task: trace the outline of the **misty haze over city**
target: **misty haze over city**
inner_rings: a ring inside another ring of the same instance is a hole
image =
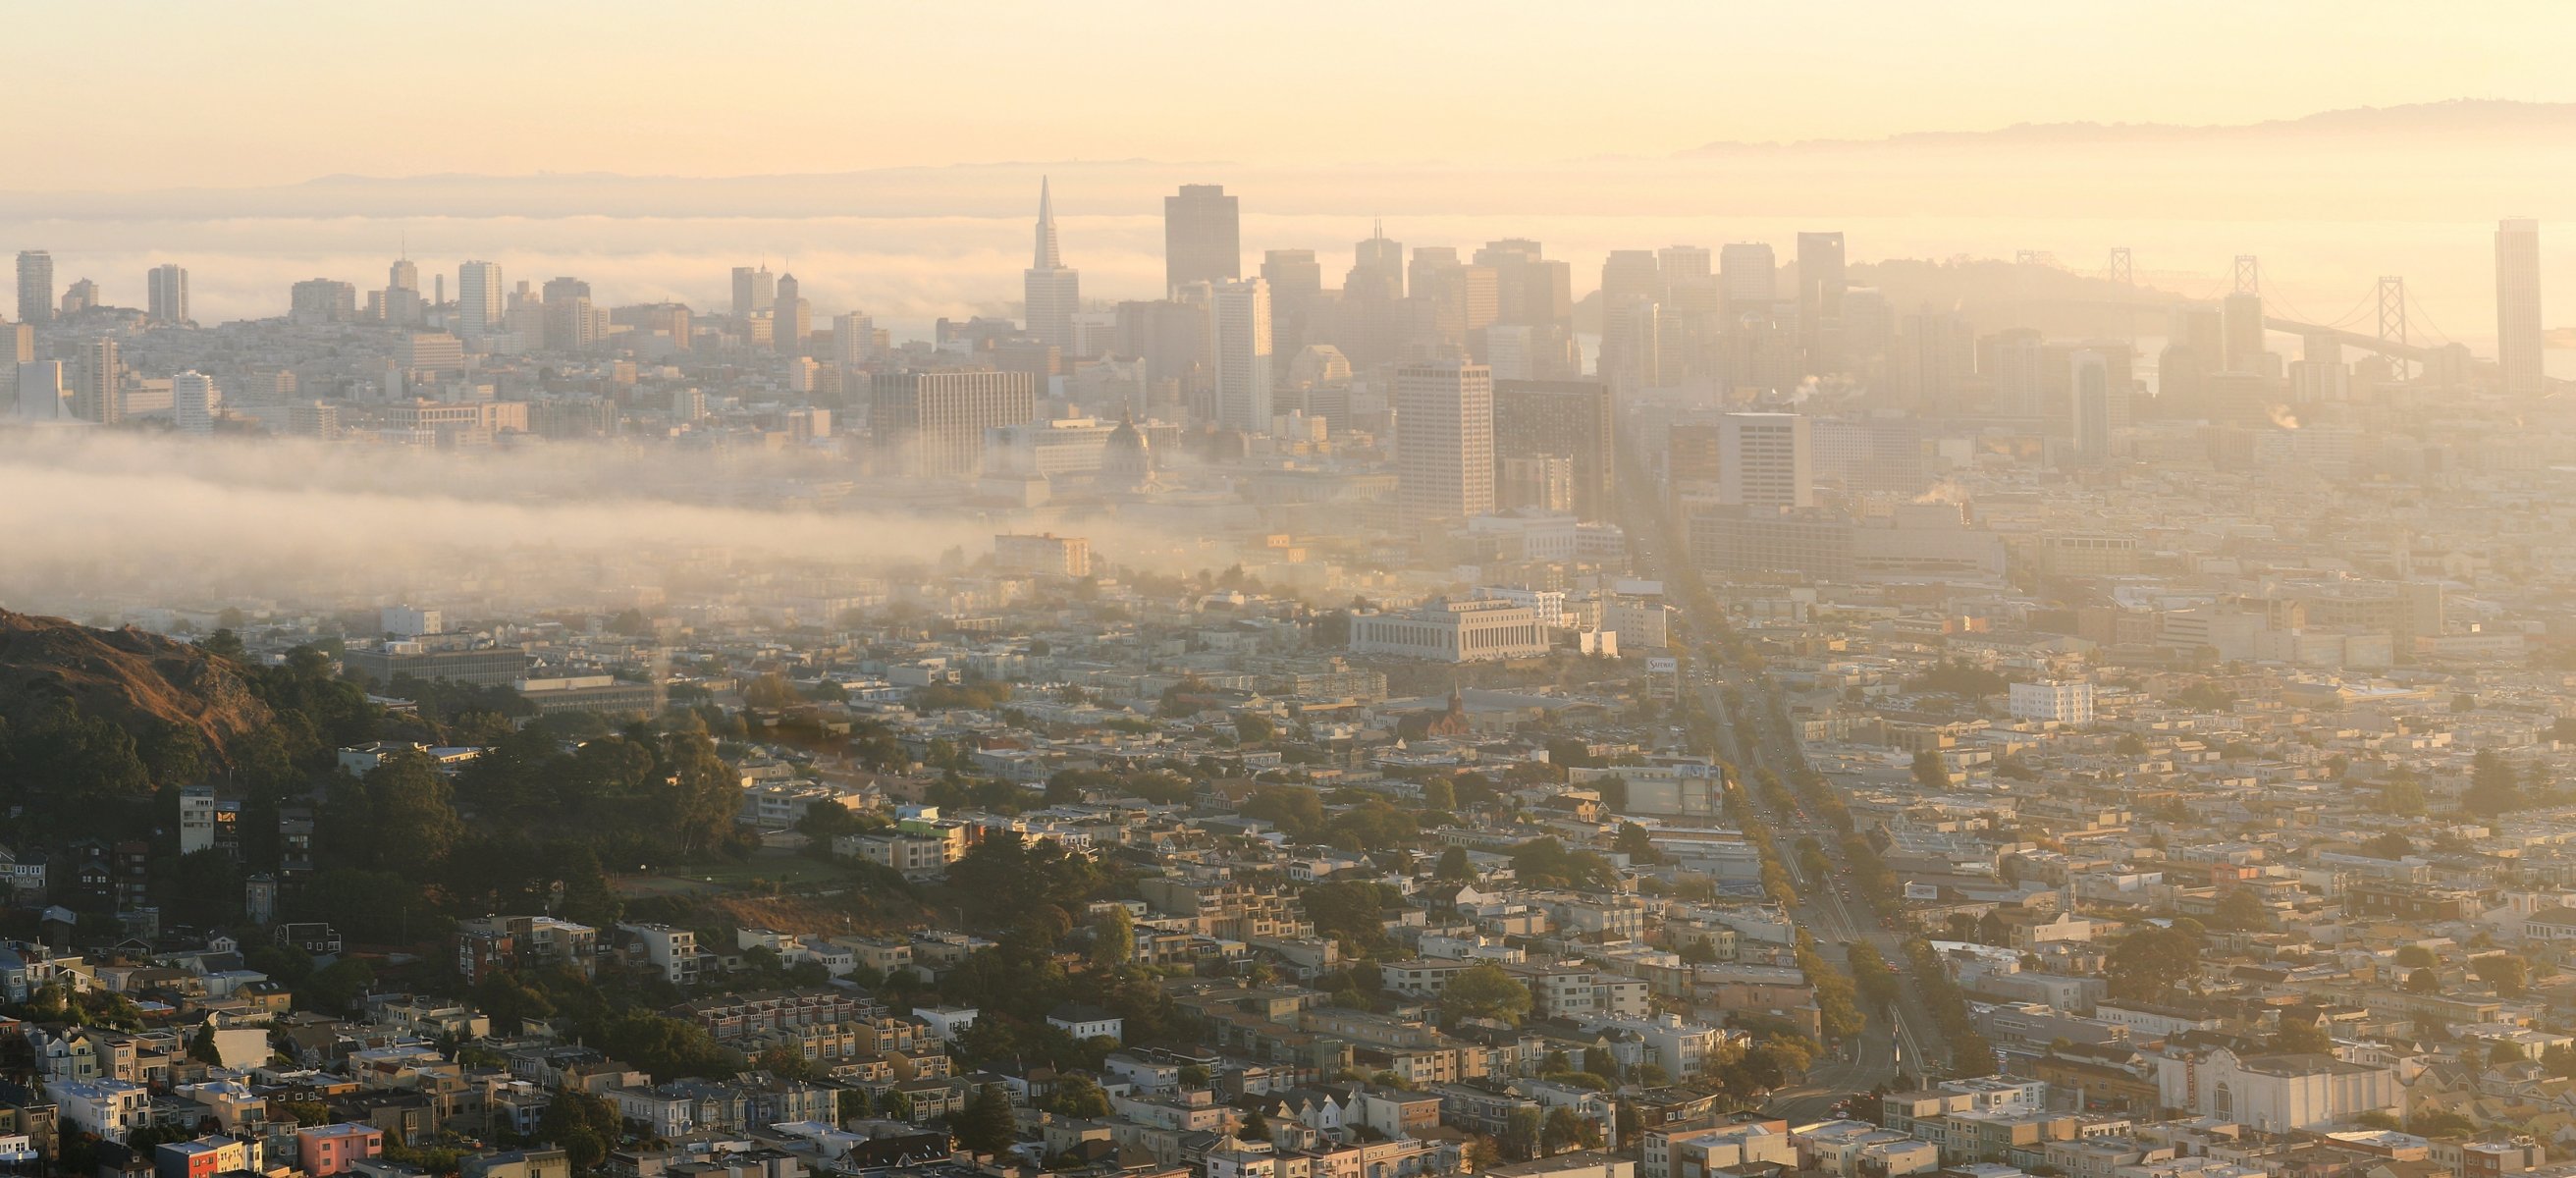
[[[222,5],[15,3],[0,26],[0,73],[19,97],[0,180],[0,440],[0,1178],[2576,1178],[2576,166],[2576,7],[2536,3],[1506,3],[446,4],[436,9],[246,0]]]

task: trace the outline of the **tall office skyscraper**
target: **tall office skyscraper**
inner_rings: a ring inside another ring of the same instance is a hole
[[[1443,275],[1461,265],[1459,253],[1454,246],[1415,246],[1406,268],[1407,291],[1411,296],[1419,298],[1435,297],[1437,287]]]
[[[1399,366],[1394,379],[1394,400],[1397,413],[1398,507],[1405,522],[1461,519],[1493,512],[1495,468],[1492,377],[1487,367],[1455,360]]]
[[[1976,372],[1976,339],[1973,327],[1956,310],[1937,310],[1928,304],[1904,318],[1896,348],[1898,385],[1919,412],[1950,413],[1959,411],[1969,381]]]
[[[1644,250],[1614,250],[1607,255],[1603,264],[1600,289],[1605,308],[1614,304],[1620,299],[1629,296],[1641,296],[1651,300],[1658,298],[1661,292],[1660,267],[1656,252]]]
[[[1167,289],[1174,291],[1191,282],[1227,283],[1241,278],[1241,263],[1238,198],[1225,194],[1222,185],[1182,185],[1177,195],[1165,197],[1165,222]]]
[[[1617,393],[1628,393],[1659,386],[1661,342],[1659,308],[1650,294],[1628,292],[1604,299],[1604,324],[1596,364],[1596,375]]]
[[[1805,416],[1786,413],[1729,413],[1720,418],[1719,459],[1719,503],[1758,509],[1803,508],[1813,506],[1813,477],[1810,423]]]
[[[811,334],[811,303],[801,295],[801,285],[791,272],[778,277],[773,291],[772,314],[772,344],[780,354],[791,356],[801,355]]]
[[[1842,301],[1847,285],[1844,237],[1841,232],[1802,232],[1797,235],[1798,306],[1800,342],[1810,373],[1842,371],[1846,366],[1840,348]]]
[[[459,332],[470,342],[501,332],[505,323],[506,299],[502,269],[497,263],[466,261],[459,268]]]
[[[2498,325],[2498,354],[2507,394],[2537,396],[2543,391],[2543,323],[2538,228],[2534,219],[2508,219],[2499,223],[2495,236]]]
[[[2259,292],[2240,291],[2228,295],[2222,300],[2223,346],[2223,371],[2260,375],[2264,368],[2265,342],[2264,305]]]
[[[124,414],[123,382],[124,372],[119,345],[115,340],[102,338],[91,342],[84,348],[76,376],[73,401],[74,414],[82,419],[105,425],[121,424]]]
[[[1712,253],[1705,246],[1673,245],[1657,251],[1658,302],[1672,302],[1671,292],[1676,287],[1710,278],[1712,274]]]
[[[22,419],[34,421],[57,421],[65,417],[63,366],[59,360],[29,360],[21,360],[16,366],[17,415]]]
[[[55,308],[53,262],[48,252],[40,250],[21,251],[17,257],[18,317],[21,322],[38,325],[50,324],[53,320]]]
[[[1403,243],[1385,237],[1381,221],[1376,225],[1371,238],[1358,242],[1354,248],[1354,264],[1345,279],[1344,296],[1348,302],[1391,302],[1405,297],[1405,248]]]
[[[1555,328],[1570,323],[1573,305],[1570,290],[1570,268],[1566,262],[1544,259],[1540,242],[1527,239],[1505,239],[1487,243],[1471,257],[1475,264],[1493,268],[1497,276],[1497,323]]]
[[[212,378],[190,369],[173,377],[173,414],[177,433],[206,437],[213,432],[213,410],[216,402],[215,385]]]
[[[400,326],[411,326],[426,323],[427,311],[420,288],[418,265],[404,256],[389,265],[387,286],[377,297],[383,322]]]
[[[875,329],[871,317],[864,312],[852,311],[836,317],[833,322],[833,359],[845,368],[853,368],[875,356]]]
[[[1268,283],[1256,278],[1216,285],[1209,306],[1209,335],[1213,362],[1215,418],[1220,425],[1251,433],[1266,433],[1271,429],[1273,341]]]
[[[1050,184],[1042,177],[1040,204],[1035,228],[1032,265],[1024,273],[1025,308],[1028,332],[1044,343],[1055,346],[1069,356],[1074,350],[1073,316],[1079,311],[1079,271],[1063,266],[1058,233],[1052,212]]]
[[[732,315],[738,322],[747,321],[754,313],[773,310],[776,294],[776,278],[764,265],[757,267],[735,267],[732,271]]]
[[[2070,425],[2080,465],[2099,466],[2110,458],[2113,423],[2113,371],[2109,357],[2100,351],[2082,350],[2071,356],[2071,384]]]
[[[581,350],[595,341],[590,287],[585,281],[572,277],[557,277],[546,282],[542,289],[542,321],[545,346],[551,350],[564,351]]]
[[[187,322],[189,316],[187,271],[176,264],[162,264],[147,273],[147,315],[153,322],[168,324]]]
[[[1615,468],[1614,410],[1610,387],[1601,381],[1494,380],[1492,396],[1493,446],[1498,461],[1553,456],[1571,460],[1574,511],[1584,519],[1605,519],[1612,510],[1611,494]]]
[[[1777,264],[1773,248],[1765,243],[1737,243],[1722,247],[1719,257],[1719,280],[1726,307],[1733,312],[1766,308],[1777,299]]]
[[[1259,274],[1269,286],[1273,304],[1274,352],[1294,356],[1312,337],[1311,323],[1323,300],[1322,267],[1312,250],[1302,249],[1267,250]]]

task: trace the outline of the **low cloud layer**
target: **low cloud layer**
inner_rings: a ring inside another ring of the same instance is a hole
[[[838,595],[892,576],[927,571],[953,549],[979,556],[1006,524],[992,519],[785,506],[802,478],[834,474],[823,459],[689,457],[589,445],[471,454],[324,445],[294,440],[184,441],[72,429],[0,430],[0,534],[10,538],[0,569],[0,606],[86,618],[158,607],[212,609],[245,603],[306,612],[402,599],[470,608],[476,601],[533,608],[607,608],[659,589],[696,595]],[[1117,547],[1105,523],[1096,542]]]

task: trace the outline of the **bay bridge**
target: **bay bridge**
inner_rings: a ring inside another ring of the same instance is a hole
[[[2222,295],[2250,295],[2265,299],[2263,326],[2270,330],[2371,353],[2399,362],[2399,376],[2407,375],[2405,364],[2419,364],[2448,376],[2501,385],[2502,369],[2496,359],[2474,356],[2464,344],[2446,339],[2420,305],[2408,296],[2404,276],[2385,275],[2341,317],[2321,322],[2262,294],[2258,259],[2253,255],[2237,255],[2234,260],[2232,288]],[[2071,305],[2116,312],[2134,338],[2136,315],[2162,313],[2173,307],[2209,303],[2210,298],[2155,301],[2143,298],[2135,280],[2131,250],[2121,247],[2111,250],[2106,267],[2087,276],[2103,278],[2121,287],[2121,298],[2065,300]],[[2057,265],[2047,253],[2024,250],[2015,259],[2020,264]],[[2431,333],[2428,343],[2412,325],[2420,323]],[[2571,383],[2553,379],[2547,383],[2554,389]]]

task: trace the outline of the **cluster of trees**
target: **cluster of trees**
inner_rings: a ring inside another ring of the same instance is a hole
[[[666,730],[642,723],[566,750],[562,731],[549,723],[532,723],[498,742],[458,776],[457,795],[485,829],[579,833],[607,860],[667,863],[716,851],[737,837],[732,819],[740,803],[740,778],[724,763],[706,732],[692,729]]]
[[[935,684],[915,689],[912,695],[912,703],[922,711],[973,710],[991,710],[1008,701],[1013,694],[1010,684],[995,682],[980,682],[972,684]]]
[[[1504,1130],[1493,1139],[1493,1149],[1503,1161],[1518,1162],[1584,1148],[1597,1148],[1603,1140],[1600,1125],[1582,1117],[1569,1107],[1559,1105],[1543,1114],[1537,1109],[1516,1110],[1508,1116]],[[1482,1159],[1478,1168],[1483,1169],[1493,1159]]]
[[[2252,931],[2270,928],[2274,912],[2263,900],[2260,893],[2249,887],[2240,886],[2230,891],[2216,903],[2208,926],[2229,931]]]
[[[1949,694],[1976,698],[2005,693],[2010,685],[2001,674],[1957,660],[1947,660],[1935,666],[1906,685],[1909,692]]]
[[[1907,940],[1903,949],[1923,998],[1949,1047],[1951,1074],[1958,1078],[1992,1075],[1997,1069],[1994,1049],[1975,1025],[1964,998],[1938,958],[1930,943],[1920,937]]]
[[[1498,1020],[1516,1026],[1532,1007],[1533,997],[1527,986],[1493,962],[1484,962],[1462,971],[1444,987],[1441,997],[1442,1010],[1452,1019],[1473,1018]]]
[[[1865,1015],[1859,1006],[1856,985],[1851,977],[1831,966],[1817,950],[1812,939],[1804,929],[1799,929],[1793,949],[1794,961],[1813,987],[1823,1032],[1828,1041],[1843,1042],[1858,1036],[1865,1027]]]
[[[2104,974],[2108,992],[2115,998],[2150,1001],[2166,998],[2172,989],[2198,971],[2204,938],[2202,926],[2188,918],[2178,918],[2167,927],[2146,927],[2130,933],[2113,945],[2107,955]]]
[[[124,995],[102,990],[75,992],[58,983],[36,988],[25,1003],[0,1009],[10,1017],[27,1022],[62,1022],[133,1031],[143,1029],[143,1019],[140,1007]],[[5,1039],[17,1041],[12,1046],[25,1047],[23,1036],[9,1035]]]
[[[1846,944],[1846,963],[1860,997],[1868,1005],[1883,1008],[1897,1001],[1899,986],[1896,973],[1873,943],[1863,940]]]
[[[1000,831],[986,837],[948,867],[948,891],[958,899],[968,917],[986,927],[1011,927],[1030,931],[1051,944],[1074,928],[1076,914],[1103,890],[1110,879],[1098,860],[1069,850],[1056,840],[1028,840],[1016,831]]]
[[[511,721],[535,717],[538,709],[512,686],[464,684],[448,680],[423,680],[407,674],[396,674],[382,694],[414,701],[419,718],[437,727],[454,744],[484,744],[511,729]]]
[[[1723,793],[1723,805],[1731,820],[1755,848],[1760,864],[1760,875],[1766,896],[1785,907],[1797,904],[1797,891],[1769,825],[1746,799],[1741,789],[1730,786]]]
[[[2555,790],[2536,762],[2520,771],[2492,749],[2478,751],[2473,757],[2469,785],[2460,797],[2463,810],[2480,817],[2489,818],[2536,805],[2544,798],[2555,800]]]
[[[1188,802],[1197,793],[1197,785],[1187,776],[1168,769],[1122,772],[1110,770],[1066,769],[1049,778],[1043,797],[1049,806],[1079,802],[1093,796],[1134,797],[1157,805],[1176,805]]]
[[[1625,855],[1632,865],[1654,865],[1662,862],[1662,853],[1653,846],[1651,832],[1635,821],[1621,822],[1614,835],[1612,849],[1616,853]]]
[[[2400,946],[2394,957],[2398,970],[2405,971],[2400,987],[2411,993],[2429,994],[2438,992],[2442,985],[2439,977],[2440,959],[2430,948],[2419,944]]]
[[[1801,768],[1792,773],[1798,795],[1811,812],[1821,817],[1840,834],[1849,835],[1855,830],[1855,822],[1841,793],[1831,788],[1824,777],[1811,769]]]
[[[2207,681],[2197,682],[2175,694],[2170,702],[2187,710],[2205,712],[2222,712],[2231,709],[2239,698],[2235,693]]]
[[[1384,928],[1385,910],[1405,904],[1405,897],[1393,887],[1369,881],[1345,880],[1322,883],[1307,888],[1300,895],[1307,915],[1319,935],[1339,941],[1345,953],[1359,960],[1382,959],[1395,951],[1395,945]]]
[[[979,1086],[962,1109],[950,1118],[948,1128],[958,1146],[971,1152],[989,1155],[999,1153],[1017,1141],[1017,1123],[1010,1098],[998,1083]]]
[[[1596,887],[1609,885],[1619,878],[1618,869],[1600,854],[1587,850],[1570,850],[1552,836],[1544,836],[1518,844],[1509,852],[1519,880],[1541,887]]]
[[[2275,1032],[2266,1043],[2266,1050],[2279,1054],[2305,1054],[2326,1053],[2332,1051],[2332,1039],[2324,1025],[2320,1011],[2310,1005],[2286,1009],[2278,1015]]]
[[[1794,846],[1800,873],[1810,880],[1822,880],[1831,875],[1833,868],[1829,859],[1824,853],[1821,842],[1813,836],[1802,836]]]
[[[2415,849],[2412,843],[2403,833],[2390,831],[2366,840],[2359,849],[2366,855],[2386,860],[2401,860],[2411,855]]]
[[[539,1131],[543,1137],[565,1151],[568,1161],[576,1173],[589,1173],[604,1160],[611,1146],[621,1139],[623,1127],[617,1110],[605,1099],[567,1085],[559,1090],[542,1115]]]
[[[1873,834],[1854,834],[1843,836],[1842,848],[1851,872],[1852,884],[1866,902],[1879,912],[1893,913],[1901,901],[1899,880],[1886,864]]]
[[[1728,1016],[1728,1024],[1757,1036],[1751,1048],[1728,1048],[1705,1065],[1700,1080],[1737,1104],[1758,1104],[1767,1093],[1801,1077],[1822,1047],[1795,1025],[1773,1016],[1736,1012]]]
[[[2419,779],[2412,771],[2401,766],[2392,772],[2380,783],[2377,807],[2381,812],[2402,817],[2423,816],[2427,811],[2426,796]]]
[[[2526,992],[2532,971],[2530,963],[2526,959],[2509,952],[2498,951],[2476,955],[2469,960],[2470,972],[2488,984],[2501,997],[2509,999],[2519,998]]]
[[[1327,815],[1324,796],[1317,790],[1299,786],[1274,785],[1258,788],[1242,805],[1240,814],[1268,822],[1300,841],[1314,841],[1356,852],[1370,852],[1412,845],[1421,835],[1414,813],[1394,806],[1379,795],[1362,791],[1343,791],[1331,800],[1344,807],[1338,813]]]

